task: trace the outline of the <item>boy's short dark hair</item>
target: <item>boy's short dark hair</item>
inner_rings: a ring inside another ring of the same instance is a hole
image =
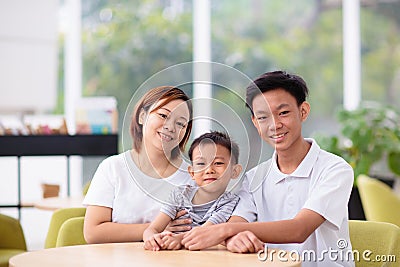
[[[201,142],[206,142],[213,143],[216,145],[221,145],[228,149],[233,159],[233,164],[237,164],[239,159],[239,147],[237,143],[231,140],[228,134],[217,131],[212,131],[208,133],[206,133],[196,138],[192,143],[189,149],[188,154],[191,161],[193,161],[192,157],[193,151]]]
[[[261,75],[252,82],[246,89],[246,106],[250,109],[253,115],[252,107],[252,103],[255,97],[260,94],[273,90],[279,89],[283,89],[292,95],[296,100],[298,105],[302,104],[306,99],[308,95],[308,89],[306,83],[300,76],[288,73],[284,71],[274,71],[270,72],[267,72]]]

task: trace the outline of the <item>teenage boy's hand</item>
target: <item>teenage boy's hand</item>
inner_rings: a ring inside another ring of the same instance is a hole
[[[255,236],[252,232],[248,231],[244,231],[239,233],[232,237],[226,240],[226,246],[229,251],[237,253],[255,253],[259,251],[264,249],[264,243]]]
[[[207,248],[213,246],[217,245],[224,241],[226,238],[224,231],[224,226],[226,226],[226,223],[222,224],[208,226],[198,227],[194,228],[188,232],[184,233],[184,238],[182,239],[182,243],[186,249],[193,250],[198,250]]]
[[[191,230],[192,227],[190,225],[192,222],[193,221],[189,218],[179,218],[181,217],[186,214],[187,214],[187,211],[186,210],[182,210],[178,212],[174,220],[170,222],[168,226],[166,227],[165,231],[176,232],[183,232]]]

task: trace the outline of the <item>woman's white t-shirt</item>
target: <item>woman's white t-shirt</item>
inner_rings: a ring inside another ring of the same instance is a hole
[[[167,178],[159,179],[148,176],[141,172],[131,158],[130,151],[127,151],[120,154],[109,157],[102,161],[94,175],[89,189],[82,204],[87,205],[102,206],[112,208],[112,222],[123,223],[147,223],[152,221],[156,216],[160,210],[161,204],[166,202],[171,191],[179,185],[190,184],[194,184],[187,170],[188,164],[184,161],[175,173]]]

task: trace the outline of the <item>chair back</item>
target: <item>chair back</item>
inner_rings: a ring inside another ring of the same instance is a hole
[[[53,214],[51,218],[49,227],[45,242],[45,248],[52,248],[56,247],[57,240],[60,228],[66,220],[76,217],[84,217],[86,212],[86,208],[82,207],[78,207],[80,208],[64,208],[56,210]]]
[[[91,180],[87,182],[84,184],[82,191],[84,197],[85,196],[86,196],[87,193],[91,184]]]
[[[365,175],[360,175],[357,179],[357,184],[359,191],[360,196],[366,219],[370,221],[374,221],[387,222],[395,224],[400,227],[400,199],[389,186],[382,182],[377,179],[371,178]]]
[[[87,244],[84,237],[83,230],[84,221],[84,217],[75,217],[67,220],[63,223],[59,231],[56,244],[56,247],[69,246],[80,245]]]
[[[387,266],[398,266],[400,258],[400,228],[394,224],[382,222],[349,220],[349,225],[350,237],[356,266],[364,267]]]
[[[26,251],[27,249],[26,243],[22,227],[19,221],[12,217],[0,213],[0,248],[9,249],[18,249]]]
[[[0,267],[8,267],[8,263],[10,258],[14,256],[27,251],[26,240],[20,222],[16,219],[12,217],[2,214],[0,214]]]

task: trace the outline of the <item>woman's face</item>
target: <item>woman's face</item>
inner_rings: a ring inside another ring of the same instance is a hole
[[[190,116],[189,110],[187,104],[182,100],[174,100],[163,105],[164,100],[160,100],[154,104],[147,113],[141,113],[140,118],[143,122],[143,141],[146,148],[150,150],[150,146],[155,149],[164,151],[166,155],[170,155],[171,151],[176,147],[177,147],[185,135]],[[153,108],[159,106],[158,110]]]

